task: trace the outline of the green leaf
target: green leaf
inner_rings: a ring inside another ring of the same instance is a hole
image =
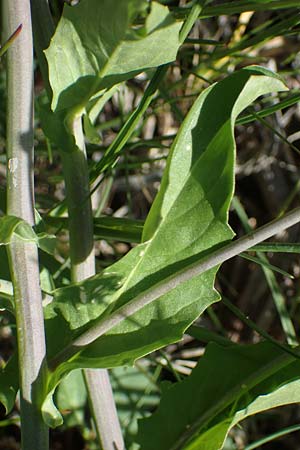
[[[72,7],[65,5],[63,13],[49,47],[45,52],[49,67],[49,80],[53,91],[52,110],[56,111],[78,107],[83,108],[93,96],[102,90],[110,88],[120,82],[128,79],[149,68],[165,64],[174,60],[179,46],[179,31],[183,22],[176,22],[169,12],[168,8],[153,1],[150,13],[147,18],[144,26],[132,26],[139,13],[143,11],[147,4],[145,0],[83,0],[77,5]]]
[[[84,114],[83,119],[84,133],[87,140],[91,143],[98,145],[100,145],[101,141],[101,139],[100,135],[96,129],[93,125],[90,119],[88,114]]]
[[[141,370],[136,367],[121,367],[110,370],[110,378],[118,411],[121,424],[128,441],[132,442],[133,437],[137,432],[137,419],[150,415],[154,407],[158,405],[159,399],[158,389],[149,368],[145,367]],[[54,396],[54,390],[48,394],[42,408],[44,419],[49,426],[53,428],[62,424],[62,416],[66,426],[69,427],[84,424],[84,418],[87,395],[85,386],[81,370],[74,370],[67,375],[59,384],[55,397]],[[53,396],[57,405],[57,409],[54,404]]]
[[[55,113],[51,110],[49,102],[46,104],[39,104],[39,114],[42,126],[43,131],[49,140],[53,143],[60,149],[71,152],[76,148],[75,140],[72,134],[68,130],[65,124],[65,119],[66,111],[60,111]]]
[[[233,194],[235,148],[233,128],[237,115],[260,95],[285,88],[281,80],[269,70],[253,66],[235,73],[204,91],[196,101],[183,123],[171,150],[159,193],[154,202],[144,227],[143,242],[130,251],[124,258],[101,273],[83,282],[56,291],[54,301],[46,308],[49,355],[50,359],[83,331],[88,329],[99,317],[104,318],[140,293],[150,289],[166,277],[182,269],[195,260],[199,260],[225,241],[230,240],[233,234],[227,223],[228,208]],[[127,318],[105,335],[95,341],[59,368],[51,381],[56,384],[63,373],[78,367],[110,367],[132,363],[135,359],[172,342],[179,340],[186,329],[205,309],[220,298],[213,288],[216,268],[182,284]]]
[[[2,291],[2,287],[3,283],[4,280],[0,280],[0,311],[8,311],[13,315],[15,315],[15,310],[14,305],[13,298],[12,294],[10,295]]]
[[[107,216],[94,217],[94,239],[101,239],[122,241],[127,242],[140,243],[144,225],[143,221]],[[45,219],[46,223],[59,229],[67,229],[68,225],[68,219],[64,217],[47,216]]]
[[[37,237],[29,223],[17,217],[13,216],[4,216],[0,218],[0,245],[7,245],[11,243],[14,234],[19,238],[24,241],[35,242],[37,241]]]
[[[95,96],[89,103],[87,109],[88,116],[91,123],[94,124],[96,120],[103,108],[106,102],[118,91],[119,87],[119,85],[115,85],[110,89],[106,91],[104,95]]]
[[[9,264],[6,250],[4,245],[0,246],[0,262],[1,260],[0,269],[0,279],[9,280],[11,280],[11,277],[9,269]]]
[[[40,249],[51,255],[53,255],[57,244],[56,236],[47,234],[43,232],[36,235],[37,239],[37,242]]]
[[[11,411],[14,405],[16,396],[18,390],[19,384],[19,380],[18,359],[16,354],[14,354],[7,363],[4,368],[1,368],[0,373],[0,401],[5,408],[7,415]]]
[[[13,216],[5,215],[7,216],[0,217],[0,245],[9,245],[12,241],[15,236],[25,242],[33,242],[37,244],[41,249],[50,254],[53,254],[56,244],[56,237],[43,232],[36,234],[34,230],[29,223],[20,218]]]
[[[3,215],[5,213],[6,209],[6,189],[1,186],[0,187],[0,215]]]
[[[56,400],[58,408],[64,417],[64,422],[67,427],[80,426],[84,425],[84,415],[85,413],[84,409],[86,405],[87,398],[87,394],[83,377],[81,369],[73,371],[64,378],[57,389]]]
[[[300,382],[299,377],[300,361],[291,358],[284,367],[280,366],[280,361],[284,353],[272,344],[265,342],[246,346],[236,345],[226,347],[215,344],[209,344],[205,353],[190,376],[183,381],[170,386],[164,390],[160,404],[156,412],[149,418],[144,419],[139,422],[138,442],[143,450],[155,450],[176,449],[196,450],[200,449],[211,450],[221,449],[230,429],[239,422],[249,416],[268,409],[300,401]],[[220,368],[223,374],[220,380]]]
[[[144,366],[140,371],[138,367],[121,367],[110,370],[110,378],[114,394],[114,398],[117,406],[120,422],[125,435],[126,448],[131,448],[132,438],[137,432],[137,419],[148,416],[158,404],[159,400],[159,395],[158,388],[152,379],[153,375],[150,370],[150,367]]]
[[[54,388],[53,390],[49,392],[44,401],[41,410],[43,419],[47,426],[51,428],[55,428],[63,424],[63,418],[60,412],[56,407],[53,400]]]

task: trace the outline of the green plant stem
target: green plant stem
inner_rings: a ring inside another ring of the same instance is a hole
[[[115,139],[106,151],[103,157],[95,166],[91,173],[91,181],[94,182],[100,173],[108,168],[111,169],[115,164],[119,155],[132,134],[143,115],[149,106],[153,98],[160,83],[164,77],[168,69],[168,65],[164,65],[157,68],[149,84],[146,89],[140,102],[136,109],[131,113]]]
[[[280,101],[276,103],[269,107],[267,107],[257,112],[255,115],[251,113],[252,114],[247,114],[242,116],[237,119],[236,124],[240,124],[240,125],[249,123],[254,121],[258,118],[263,118],[268,116],[278,111],[293,105],[294,104],[298,103],[300,99],[300,94],[298,93],[294,93],[287,98]]]
[[[291,274],[283,270],[278,267],[271,264],[270,264],[266,258],[262,259],[261,256],[265,256],[259,254],[258,257],[255,257],[246,253],[241,253],[239,256],[250,261],[255,263],[256,264],[261,266],[261,267],[280,274],[291,279],[292,279],[296,278]]]
[[[191,325],[186,331],[186,333],[196,339],[206,343],[213,342],[220,344],[218,345],[228,346],[233,344],[233,343],[230,339],[220,335],[217,333],[202,326],[196,325]]]
[[[125,448],[121,431],[117,416],[117,413],[108,371],[103,369],[94,370],[86,369],[83,372],[89,399],[91,413],[96,425],[96,430],[98,439],[101,444],[101,450],[124,450]]]
[[[49,98],[51,98],[52,93],[48,77],[48,66],[44,51],[50,45],[50,40],[54,33],[54,25],[51,14],[49,9],[48,0],[30,0],[31,6],[32,15],[32,19],[34,34],[33,34],[35,50],[38,58],[40,70],[41,70],[45,87]]]
[[[293,323],[290,317],[286,306],[284,297],[277,282],[276,278],[272,269],[267,267],[264,264],[262,267],[266,280],[271,292],[279,317],[283,330],[286,336],[287,342],[291,345],[297,345],[298,343],[296,332],[294,328]],[[248,218],[244,209],[237,198],[234,196],[233,204],[238,215],[243,225],[246,232],[250,232],[251,228],[248,222]],[[263,264],[267,263],[268,265],[268,260],[266,256],[262,254],[258,254],[258,258],[262,261]]]
[[[275,220],[248,234],[243,237],[216,250],[206,257],[202,257],[200,261],[196,261],[189,265],[185,268],[173,274],[151,288],[139,294],[132,300],[112,313],[109,317],[100,320],[92,327],[83,333],[57,355],[50,363],[52,370],[62,362],[79,352],[86,346],[100,337],[124,320],[128,318],[145,306],[174,289],[181,284],[221,264],[231,258],[287,228],[296,224],[300,221],[300,206],[287,214],[283,217]]]
[[[16,30],[13,33],[2,46],[0,44],[0,56],[1,58],[8,49],[13,42],[20,33],[22,29],[22,24],[20,24]]]
[[[107,216],[101,216],[99,217],[94,217],[94,235],[95,239],[117,240],[127,242],[140,243],[141,241],[142,232],[144,223],[140,220],[136,220]],[[67,229],[67,218],[47,216],[44,219],[47,225],[51,225],[60,229]]]
[[[93,218],[89,188],[89,177],[81,114],[75,116],[71,122],[71,132],[75,138],[76,146],[71,153],[62,152],[63,168],[66,187],[69,223],[71,268],[72,282],[79,282],[95,274],[95,261],[93,239]],[[99,441],[103,450],[124,450],[123,439],[108,373],[106,369],[85,369],[83,372],[90,403],[91,411]]]
[[[72,279],[75,281],[80,281],[94,274],[95,270],[93,243],[93,224],[89,219],[92,213],[88,187],[89,183],[87,165],[86,159],[84,153],[78,149],[70,153],[62,152],[62,157],[64,176],[66,187],[69,222],[71,269]]]
[[[300,425],[296,424],[286,428],[284,428],[268,436],[258,440],[255,442],[246,446],[244,450],[253,450],[260,447],[265,444],[281,437],[290,433],[300,430]]]
[[[203,7],[207,1],[208,0],[198,0],[193,6],[191,9],[189,14],[182,27],[180,33],[179,38],[181,45],[185,41],[189,34],[194,24],[197,20],[203,9]]]
[[[48,439],[48,429],[43,420],[40,409],[43,396],[47,371],[46,362],[46,351],[42,305],[42,298],[39,282],[39,274],[38,253],[35,243],[24,243],[15,237],[8,248],[9,265],[13,284],[16,316],[19,365],[22,450],[47,450],[49,446]],[[3,12],[9,35],[13,32],[19,24],[23,24],[22,32],[8,50],[7,61],[7,90],[8,94],[7,117],[7,214],[20,217],[33,225],[34,221],[33,160],[33,50],[29,0],[3,1]]]
[[[263,244],[259,244],[250,249],[249,250],[257,252],[262,252],[281,253],[300,253],[300,244],[298,243],[285,243],[270,242]]]
[[[95,274],[95,263],[93,247],[93,219],[90,199],[88,170],[86,158],[85,146],[80,114],[71,122],[72,132],[75,138],[77,146],[72,153],[62,153],[63,167],[67,193],[67,198],[69,213],[71,269],[73,281],[79,281]],[[84,375],[95,426],[99,440],[104,450],[124,449],[123,439],[119,423],[107,370],[85,370]],[[51,89],[49,83],[47,62],[43,52],[48,46],[54,31],[54,27],[47,0],[31,0],[35,42],[38,58],[49,99],[51,98]]]
[[[245,324],[251,329],[255,331],[265,339],[273,344],[283,351],[288,353],[292,355],[299,360],[300,356],[298,353],[285,344],[283,344],[275,339],[261,328],[254,322],[248,317],[244,315],[242,311],[232,303],[225,297],[222,297],[222,301],[227,308],[237,317]]]
[[[223,15],[241,14],[242,12],[251,11],[262,11],[283,9],[295,7],[295,8],[300,6],[298,0],[276,0],[268,2],[246,1],[237,0],[235,1],[229,1],[226,3],[214,6],[208,6],[203,9],[199,16],[201,18],[206,18]],[[179,17],[184,17],[186,14],[186,8],[178,8],[177,11]]]

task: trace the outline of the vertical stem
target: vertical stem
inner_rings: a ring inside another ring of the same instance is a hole
[[[103,450],[125,450],[123,439],[120,427],[116,419],[117,415],[114,399],[109,377],[109,372],[104,369],[95,370],[87,369],[83,371],[83,372],[89,397],[92,416],[95,421],[97,436]],[[107,430],[104,434],[103,430]]]
[[[9,49],[7,57],[7,88],[8,94],[7,117],[7,214],[20,217],[34,225],[33,155],[33,50],[29,0],[4,0],[3,5],[3,12],[9,36],[21,22],[23,26],[21,33]],[[21,405],[21,422],[22,450],[30,450],[34,449],[45,450],[49,449],[48,436],[48,429],[43,421],[40,408],[42,400],[46,377],[46,352],[41,290],[39,284],[39,272],[38,255],[36,245],[31,243],[25,243],[15,238],[8,248],[8,253],[10,268],[14,291],[16,314]]]
[[[46,91],[49,97],[51,96],[51,89],[48,77],[48,66],[44,52],[45,49],[49,46],[51,38],[54,32],[54,26],[48,3],[48,0],[30,0],[31,6],[31,10],[34,33],[33,35],[34,41],[34,45],[43,79]]]
[[[77,147],[71,152],[62,152],[62,157],[64,176],[66,187],[68,209],[69,221],[70,249],[72,280],[78,282],[95,274],[95,264],[93,234],[93,221],[89,187],[89,176],[87,164],[84,138],[81,123],[81,114],[72,119],[70,131],[75,137]]]
[[[66,187],[69,216],[70,238],[70,252],[72,268],[72,281],[79,281],[95,274],[95,263],[93,245],[93,219],[89,193],[89,179],[84,140],[80,115],[71,124],[78,148],[69,154],[62,152],[62,156]],[[93,417],[99,440],[104,450],[120,450],[124,448],[123,439],[107,370],[85,370],[84,374]],[[51,94],[48,77],[47,61],[43,52],[48,46],[54,31],[54,27],[47,0],[31,0],[35,42],[35,46],[45,85],[49,98]],[[110,419],[104,421],[104,415]]]
[[[69,221],[70,249],[72,281],[78,282],[95,274],[95,264],[93,234],[93,219],[89,188],[89,178],[81,115],[77,115],[71,122],[71,131],[74,135],[77,147],[71,153],[63,152],[62,156],[64,175],[66,186]],[[99,441],[103,450],[124,450],[124,444],[108,373],[105,369],[92,370],[88,369],[83,371],[88,394],[91,411]]]

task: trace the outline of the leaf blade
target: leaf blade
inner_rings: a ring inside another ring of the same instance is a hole
[[[85,107],[91,97],[101,90],[109,88],[149,68],[165,64],[175,59],[179,44],[179,33],[182,23],[174,20],[166,7],[154,2],[143,28],[130,27],[138,14],[145,9],[146,2],[134,0],[84,0],[74,7],[65,6],[63,15],[59,23],[49,48],[45,51],[49,66],[49,79],[53,91],[52,108],[57,112],[61,110],[81,107]],[[60,67],[67,67],[65,71],[61,73]]]
[[[238,114],[259,95],[274,90],[285,89],[281,80],[271,72],[258,67],[252,67],[240,71],[206,90],[198,99],[185,120],[173,145],[159,193],[152,207],[144,227],[143,242],[118,262],[100,274],[84,282],[56,292],[50,315],[55,324],[55,315],[59,312],[62,319],[70,324],[70,335],[77,335],[92,326],[99,317],[103,318],[175,271],[180,270],[195,257],[203,256],[233,236],[227,222],[228,210],[233,191],[234,150],[233,125]],[[84,366],[110,367],[122,364],[130,364],[137,358],[166,344],[180,339],[185,329],[211,304],[219,298],[213,286],[216,269],[212,269],[169,292],[122,322],[105,335],[95,341],[68,363],[62,371]]]
[[[242,420],[249,416],[271,408],[299,401],[299,382],[297,378],[300,362],[287,357],[285,365],[276,367],[276,362],[284,356],[283,352],[270,343],[264,342],[252,345],[233,345],[226,347],[215,344],[209,344],[204,356],[193,371],[191,375],[182,382],[174,384],[167,390],[163,394],[160,406],[150,418],[142,419],[139,427],[138,442],[143,449],[147,450],[168,448],[174,450],[181,448],[192,450],[203,448],[210,450],[221,449],[228,433],[231,428]],[[222,367],[222,383],[220,383],[220,367]],[[182,415],[182,410],[189,412]]]

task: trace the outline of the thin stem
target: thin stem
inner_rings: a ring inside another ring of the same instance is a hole
[[[83,371],[83,373],[86,384],[92,416],[95,422],[97,436],[103,450],[124,450],[125,448],[121,431],[118,421],[113,393],[110,382],[109,374],[108,370],[102,369],[95,370],[87,369]]]
[[[33,34],[35,50],[38,58],[40,70],[41,70],[45,87],[49,98],[51,98],[52,93],[48,77],[48,66],[44,51],[50,45],[50,40],[54,33],[54,24],[49,7],[48,0],[30,0],[31,3],[32,19],[34,34]]]
[[[251,250],[249,251],[261,252],[282,253],[300,253],[300,243],[295,243],[270,242],[263,244],[259,244],[248,250]]]
[[[13,33],[2,46],[0,44],[0,57],[2,57],[6,51],[7,51],[10,46],[20,33],[22,29],[22,24],[20,24],[16,30]]]
[[[55,358],[50,363],[52,369],[61,362],[66,360],[103,335],[117,325],[131,316],[145,306],[171,291],[181,284],[219,265],[229,259],[282,231],[283,230],[296,224],[300,221],[300,207],[293,210],[281,218],[273,221],[237,240],[213,252],[208,256],[203,258],[199,261],[194,262],[183,269],[173,274],[155,285],[151,288],[139,294],[131,301],[118,309],[107,318],[101,319],[92,327],[83,333],[78,337]]]
[[[9,35],[22,23],[22,31],[8,51],[7,68],[7,88],[8,92],[7,119],[7,214],[20,217],[34,225],[33,157],[33,50],[29,0],[3,1],[3,12]],[[40,410],[45,386],[46,374],[46,352],[41,290],[39,284],[39,269],[37,247],[32,243],[25,243],[15,238],[8,248],[9,265],[13,284],[16,315],[21,405],[21,420],[22,450],[29,450],[35,449],[47,450],[49,446],[48,439],[48,429],[42,418]]]
[[[71,123],[71,131],[74,136],[77,147],[70,153],[62,152],[64,176],[66,185],[69,222],[71,268],[72,282],[78,282],[95,274],[95,261],[93,239],[93,219],[89,187],[89,178],[81,116],[77,115]],[[99,441],[103,450],[124,450],[124,444],[108,373],[106,369],[87,369],[83,371],[90,403],[91,411]]]
[[[181,29],[179,37],[180,43],[183,44],[185,40],[188,36],[194,24],[197,20],[203,9],[203,7],[207,1],[208,0],[198,0],[198,2],[193,5],[190,12]]]
[[[261,266],[263,271],[268,285],[270,289],[279,317],[283,330],[286,336],[287,342],[291,345],[297,345],[298,343],[297,336],[293,324],[286,306],[284,297],[277,282],[277,281],[272,269],[265,266]],[[239,198],[234,197],[233,204],[238,215],[243,225],[246,232],[252,231],[250,226],[249,226],[247,214],[246,213],[238,199]],[[258,254],[258,257],[264,265],[266,262],[268,265],[268,260],[264,254]]]
[[[257,448],[259,448],[263,445],[276,439],[282,437],[287,434],[300,430],[300,425],[296,424],[286,428],[284,428],[270,435],[256,441],[251,444],[247,445],[244,450],[253,450]]]
[[[222,336],[215,332],[206,328],[203,326],[196,325],[192,325],[187,329],[186,333],[196,339],[206,343],[213,342],[223,346],[228,346],[232,345],[232,341],[229,338]]]
[[[300,358],[300,354],[292,349],[288,346],[278,341],[261,328],[241,311],[241,310],[229,301],[226,297],[222,297],[222,303],[237,317],[251,329],[255,331],[265,339],[273,344],[283,351],[293,356],[298,359]]]
[[[240,14],[246,11],[267,11],[285,9],[294,7],[296,8],[300,6],[298,0],[278,0],[267,2],[247,1],[243,1],[239,0],[237,1],[229,1],[226,3],[214,6],[209,6],[205,7],[201,13],[199,14],[199,18],[206,18],[224,15]],[[186,8],[182,7],[177,9],[177,13],[179,17],[186,16]]]
[[[91,204],[89,196],[89,184],[88,171],[85,153],[78,148],[70,153],[62,152],[62,157],[64,176],[66,187],[69,223],[70,246],[71,268],[72,277],[73,281],[79,281],[91,276],[95,273],[95,267],[93,243],[93,222],[89,219],[92,215]]]
[[[82,130],[81,117],[77,115],[71,124],[72,130],[77,146],[72,153],[61,152],[66,185],[69,214],[70,251],[72,280],[77,282],[95,274],[95,263],[93,245],[93,220],[89,189],[89,179],[85,148],[84,138]],[[123,439],[107,370],[85,370],[84,375],[94,421],[98,437],[103,450],[123,450],[124,446]],[[54,31],[54,27],[47,0],[31,0],[33,17],[35,43],[38,58],[49,99],[51,98],[51,91],[49,83],[47,62],[43,52],[48,46]]]
[[[95,166],[91,173],[91,181],[94,182],[99,175],[99,173],[107,169],[111,169],[115,164],[119,155],[132,134],[143,115],[151,103],[159,85],[166,73],[169,65],[164,65],[157,68],[149,84],[146,89],[142,98],[137,107],[130,115],[119,132],[117,136],[106,151],[103,157]]]

